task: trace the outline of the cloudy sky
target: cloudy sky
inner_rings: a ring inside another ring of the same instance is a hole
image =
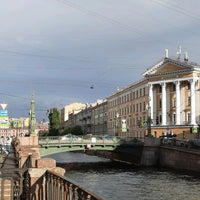
[[[176,53],[180,44],[183,52],[188,51],[190,61],[200,63],[200,1],[192,0],[82,0],[20,0],[16,1],[12,0],[1,1],[0,12],[0,23],[1,27],[0,34],[0,103],[8,103],[9,117],[27,117],[31,99],[32,92],[35,91],[36,115],[38,122],[46,117],[46,109],[54,107],[60,108],[73,102],[86,103],[91,103],[99,99],[104,99],[119,88],[123,88],[132,83],[141,79],[144,72],[163,58],[165,49],[169,48],[169,56],[176,58]],[[91,85],[95,88],[90,89]]]

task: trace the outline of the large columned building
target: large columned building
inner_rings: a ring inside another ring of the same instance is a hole
[[[159,133],[162,131],[163,133],[165,128],[173,131],[177,134],[184,132],[187,133],[191,132],[196,127],[200,124],[200,112],[199,108],[200,98],[200,66],[194,63],[189,63],[187,57],[182,61],[179,59],[171,59],[166,56],[163,60],[149,69],[144,73],[144,77],[147,79],[149,90],[149,99],[150,115],[152,120],[151,124],[153,129]]]
[[[143,74],[144,78],[141,80],[132,84],[127,87],[116,92],[108,97],[108,133],[114,135],[116,134],[122,136],[124,135],[132,137],[143,137],[151,131],[154,136],[158,137],[166,133],[173,133],[177,135],[181,138],[198,138],[198,128],[200,124],[200,66],[194,63],[188,61],[187,56],[182,60],[178,58],[173,59],[166,56],[159,62],[151,67]],[[122,121],[126,121],[127,131],[122,132]]]

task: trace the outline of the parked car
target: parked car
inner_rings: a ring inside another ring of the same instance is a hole
[[[61,136],[61,140],[65,140],[74,141],[81,141],[81,137],[80,137],[76,135],[68,134],[67,135]]]
[[[103,135],[103,140],[106,141],[113,141],[114,139],[114,137],[112,136],[105,135],[104,137]]]

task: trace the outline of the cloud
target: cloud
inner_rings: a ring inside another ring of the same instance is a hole
[[[103,98],[112,93],[119,87],[124,87],[135,81],[142,78],[142,73],[148,68],[164,57],[164,49],[168,47],[170,56],[176,56],[176,52],[179,45],[182,45],[183,52],[188,51],[190,58],[199,63],[198,35],[199,37],[199,12],[198,3],[193,4],[186,1],[179,1],[143,0],[139,1],[125,0],[105,0],[97,1],[87,0],[83,1],[61,0],[42,1],[38,0],[19,0],[16,5],[10,0],[1,2],[0,13],[0,22],[1,26],[0,37],[0,41],[1,91],[5,93],[16,94],[27,98],[26,106],[29,103],[33,89],[36,93],[36,100],[39,105],[39,110],[44,110],[54,105],[65,104],[76,102],[92,102],[99,98]],[[19,98],[14,97],[7,95],[0,96],[4,101],[9,103],[9,108],[12,115],[26,115],[26,111],[14,108],[23,108],[23,101]],[[43,118],[43,111],[36,116]],[[90,84],[94,84],[94,90],[90,89]]]

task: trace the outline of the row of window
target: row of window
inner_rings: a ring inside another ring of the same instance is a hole
[[[135,104],[121,108],[118,109],[118,111],[115,110],[108,113],[109,118],[115,118],[117,113],[121,116],[128,115],[139,112],[145,111],[147,110],[147,106],[146,102],[140,102],[142,103]]]
[[[187,106],[191,106],[191,97],[188,97],[187,100]],[[176,107],[176,98],[173,98],[172,101],[172,106],[175,107]]]
[[[125,94],[122,96],[118,96],[117,98],[110,102],[108,103],[110,104],[109,107],[111,107],[125,103],[126,103],[135,99],[137,99],[141,97],[144,97],[146,94],[146,89],[145,87],[143,88],[133,92],[128,93],[130,94]]]

